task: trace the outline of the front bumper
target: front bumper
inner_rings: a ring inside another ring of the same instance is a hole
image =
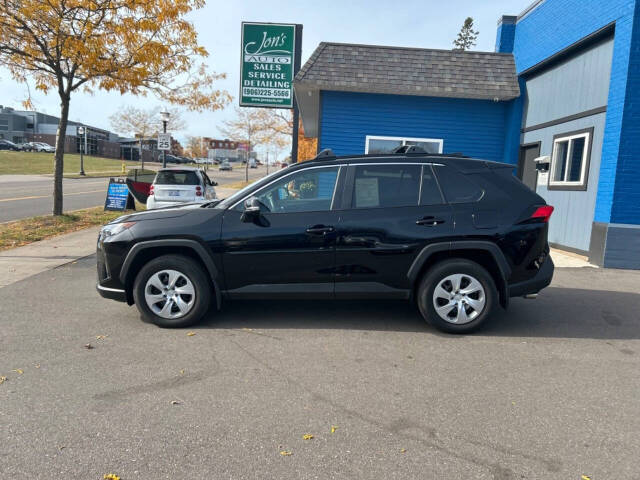
[[[96,286],[98,293],[104,298],[110,299],[122,302],[127,302],[126,294],[125,290],[107,287],[102,286],[98,283]]]
[[[554,270],[554,265],[550,255],[547,257],[535,276],[532,279],[510,285],[509,286],[509,297],[517,297],[537,293],[548,286],[552,281]]]

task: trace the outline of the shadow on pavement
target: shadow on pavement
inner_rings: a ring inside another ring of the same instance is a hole
[[[544,290],[537,300],[512,299],[508,311],[498,308],[493,317],[476,335],[485,336],[576,338],[605,339],[640,339],[640,294],[619,292],[551,287]],[[414,305],[405,301],[360,300],[354,301],[341,300],[337,301],[262,301],[227,301],[220,312],[213,311],[197,328],[314,329],[336,329],[436,333],[435,329],[425,324]]]

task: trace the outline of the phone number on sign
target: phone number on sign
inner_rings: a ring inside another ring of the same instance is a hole
[[[243,95],[246,96],[260,97],[271,98],[290,98],[290,90],[282,89],[267,89],[253,88],[243,87]]]

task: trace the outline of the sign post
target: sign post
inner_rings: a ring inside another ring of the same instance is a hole
[[[163,155],[163,168],[166,168],[166,151],[171,150],[171,134],[165,133],[159,133],[157,141],[158,150],[162,151]],[[166,131],[166,124],[165,122],[164,127]]]

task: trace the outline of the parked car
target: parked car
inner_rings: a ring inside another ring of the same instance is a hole
[[[46,143],[40,142],[30,142],[33,146],[33,151],[40,152],[55,153],[55,147],[52,146]]]
[[[172,168],[160,169],[157,174],[150,189],[146,204],[148,210],[189,203],[199,203],[208,202],[216,198],[215,187],[216,183],[211,181],[205,172],[195,168],[186,167],[182,168]]]
[[[32,151],[33,148],[30,142],[23,142],[21,143],[16,143],[16,145],[20,151]]]
[[[16,144],[8,140],[0,139],[0,150],[4,150],[19,151],[20,149]]]
[[[222,201],[208,202],[197,208],[173,208],[123,216],[102,228],[97,245],[98,290],[102,296],[135,304],[146,319],[162,327],[183,327],[199,321],[211,306],[221,307],[222,299],[279,298],[350,298],[367,299],[396,298],[414,301],[425,320],[440,330],[455,333],[470,333],[487,321],[498,306],[507,307],[510,297],[534,297],[551,282],[554,269],[547,240],[548,222],[554,209],[513,175],[513,165],[451,156],[420,153],[336,157],[329,152],[309,161],[275,172]]]
[[[228,160],[224,160],[220,162],[218,169],[221,171],[232,171],[233,168],[231,164]]]
[[[254,159],[250,159],[249,162],[249,168],[253,168],[252,169],[256,168],[256,169],[258,168],[258,164],[256,160]]]

